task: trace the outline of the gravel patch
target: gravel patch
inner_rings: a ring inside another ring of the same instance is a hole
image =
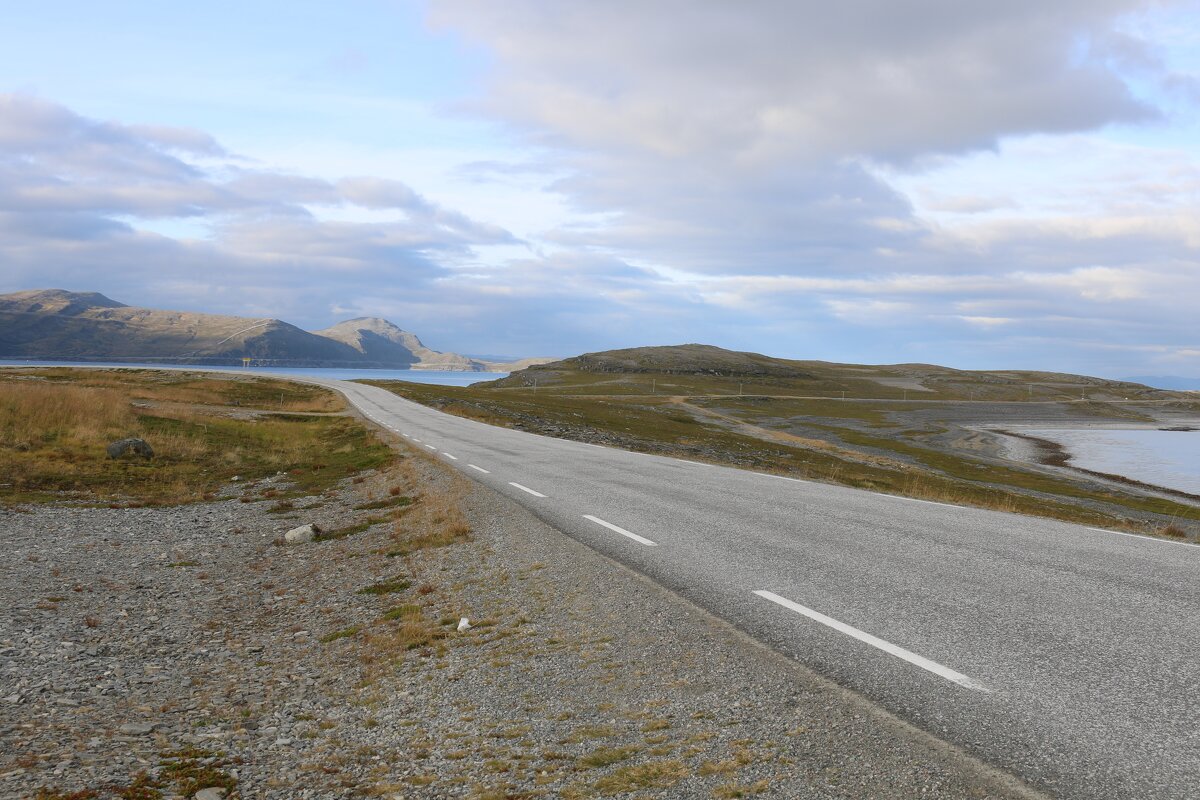
[[[403,478],[386,472],[294,505],[309,507],[280,515],[261,503],[228,500],[170,508],[78,508],[46,506],[0,511],[0,735],[0,797],[167,797],[171,798],[520,797],[1031,797],[1031,790],[759,644],[660,587],[544,525],[515,504],[422,457],[408,457]],[[343,537],[285,546],[275,543],[287,530],[309,522],[328,532],[375,520],[399,480],[421,505],[449,497],[465,514],[473,533],[453,545],[394,555],[406,535],[406,514]]]

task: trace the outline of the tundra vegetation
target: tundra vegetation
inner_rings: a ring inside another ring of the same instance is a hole
[[[701,346],[685,346],[612,351],[531,367],[499,380],[459,388],[393,381],[373,382],[404,397],[463,417],[538,433],[933,500],[1050,517],[1093,525],[1182,537],[1200,533],[1200,497],[1138,485],[1130,481],[1063,468],[1059,454],[1019,461],[1004,457],[1001,441],[1017,439],[1004,429],[1021,426],[1082,427],[1099,423],[1167,425],[1200,418],[1200,399],[1195,394],[1157,390],[1137,384],[1055,373],[1005,371],[971,372],[927,365],[866,366],[783,360]]]
[[[393,455],[366,427],[345,413],[344,401],[332,391],[296,383],[246,376],[222,378],[187,372],[139,370],[0,369],[0,502],[7,504],[67,500],[81,503],[172,504],[211,498],[236,478],[247,484],[284,471],[289,477],[288,489],[272,495],[284,510],[290,498],[321,492],[350,475],[387,464]],[[106,444],[127,437],[143,438],[153,446],[154,458],[109,459],[105,453]]]

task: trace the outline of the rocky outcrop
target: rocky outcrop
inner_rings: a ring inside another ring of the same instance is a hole
[[[152,446],[141,438],[126,438],[109,444],[106,448],[107,456],[111,459],[118,459],[124,457],[138,457],[151,460],[155,455]]]

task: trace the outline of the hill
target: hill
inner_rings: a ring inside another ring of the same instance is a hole
[[[460,387],[373,381],[405,398],[472,419],[556,437],[844,485],[939,502],[1047,516],[1097,526],[1178,536],[1185,525],[1200,526],[1200,493],[1140,483],[1136,477],[1096,472],[1073,464],[1070,451],[1039,434],[1039,430],[1111,428],[1161,429],[1180,432],[1200,430],[1200,399],[1195,394],[1160,390],[1136,383],[1061,373],[1011,370],[970,371],[925,364],[862,365],[792,360],[692,344],[590,353],[517,371],[502,379]]]
[[[239,366],[246,357],[262,365],[485,371],[504,368],[451,353],[443,353],[424,346],[417,336],[383,319],[363,318],[346,321],[322,331],[310,332],[275,318],[255,318],[142,308],[124,304],[97,293],[49,289],[0,295],[0,358],[135,361]]]
[[[963,370],[927,364],[864,365],[777,358],[756,353],[732,351],[708,345],[688,344],[672,346],[643,347],[597,352],[528,367],[499,380],[480,385],[497,388],[537,387],[604,394],[635,394],[647,391],[648,384],[675,393],[701,394],[756,393],[885,399],[994,400],[1060,400],[1085,397],[1094,400],[1165,399],[1173,394],[1137,383],[1061,373],[1005,370]]]

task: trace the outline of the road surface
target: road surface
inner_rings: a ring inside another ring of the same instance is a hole
[[[518,501],[550,525],[650,577],[796,660],[871,698],[900,716],[1057,796],[1068,798],[1200,798],[1200,547],[1022,516],[946,505],[561,440],[485,425],[416,405],[379,388],[346,382],[314,381],[338,389],[369,419],[486,485]]]

